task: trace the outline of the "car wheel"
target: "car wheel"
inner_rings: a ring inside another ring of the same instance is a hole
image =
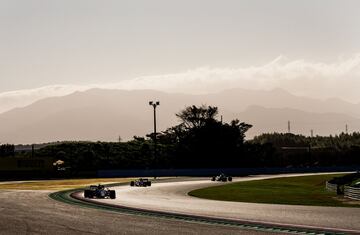
[[[89,198],[89,190],[85,190],[84,193],[84,198]]]
[[[116,194],[115,190],[110,190],[110,199],[115,199],[116,198]]]

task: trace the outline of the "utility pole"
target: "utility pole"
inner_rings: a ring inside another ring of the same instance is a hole
[[[223,123],[223,115],[221,115],[221,123]]]
[[[311,138],[313,138],[313,129],[311,129]]]
[[[154,147],[154,162],[156,162],[157,148],[156,149],[157,145],[156,147],[157,142],[156,137],[157,133],[156,128],[156,107],[161,104],[160,103],[159,101],[153,102],[155,101],[150,101],[149,104],[151,106],[153,106],[153,110],[154,110],[153,114],[154,118],[154,131],[153,135]]]
[[[32,159],[34,157],[35,153],[35,151],[34,144],[31,145],[32,149]]]
[[[346,123],[345,129],[345,133],[348,134],[348,125]]]
[[[288,123],[288,133],[291,133],[290,122],[289,120]]]

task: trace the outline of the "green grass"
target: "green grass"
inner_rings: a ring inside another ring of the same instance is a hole
[[[324,206],[343,206],[360,207],[360,204],[349,203],[348,200],[339,200],[335,193],[326,191],[325,186],[326,181],[341,175],[337,174],[332,174],[330,175],[321,175],[268,179],[266,180],[258,180],[228,184],[191,191],[189,195],[201,198],[229,201],[280,204],[301,205]]]

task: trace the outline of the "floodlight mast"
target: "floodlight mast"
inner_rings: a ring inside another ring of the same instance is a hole
[[[152,106],[153,106],[154,114],[153,113],[154,119],[154,131],[153,135],[154,147],[154,161],[156,157],[156,146],[157,148],[156,144],[156,141],[157,137],[156,139],[157,134],[156,127],[156,107],[160,105],[160,102],[159,101],[153,102],[155,101],[149,101],[149,105]]]

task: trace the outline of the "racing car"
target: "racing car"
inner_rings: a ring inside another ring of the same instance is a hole
[[[217,176],[213,176],[211,179],[211,181],[221,181],[223,182],[232,181],[232,177],[230,176],[224,175],[226,174],[221,173],[221,174]]]
[[[151,186],[151,181],[149,179],[145,178],[141,178],[139,179],[138,179],[134,181],[132,181],[130,182],[130,186],[144,187]]]
[[[84,190],[84,197],[87,198],[107,198],[114,199],[116,198],[116,194],[115,190],[111,190],[102,185],[98,184],[100,185],[92,185],[87,189]]]

